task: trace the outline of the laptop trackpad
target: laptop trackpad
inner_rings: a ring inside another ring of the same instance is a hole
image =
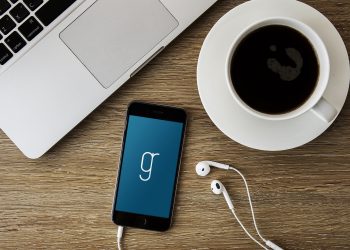
[[[173,30],[178,26],[178,22],[164,6],[157,0],[100,0],[96,2],[64,30],[60,35],[62,40],[95,77],[105,88],[109,87],[162,40]]]

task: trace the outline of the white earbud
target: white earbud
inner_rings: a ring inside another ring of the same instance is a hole
[[[224,186],[221,182],[217,180],[213,180],[211,183],[211,189],[214,194],[223,194],[224,197],[228,205],[229,209],[233,209],[233,204],[231,199],[227,192],[225,187]]]
[[[232,170],[239,174],[242,178],[244,182],[246,189],[249,203],[252,215],[254,226],[258,235],[263,242],[270,248],[274,250],[284,250],[273,242],[262,237],[258,229],[255,218],[254,212],[247,182],[245,178],[241,172],[237,169],[228,165],[215,162],[211,161],[200,161],[196,166],[196,173],[200,176],[205,176],[209,174],[211,166],[222,169],[228,170]],[[233,203],[224,186],[221,182],[217,180],[213,180],[211,183],[211,189],[214,194],[223,194],[224,197],[227,203],[229,208],[240,225],[248,236],[259,245],[264,249],[269,250],[253,237],[246,229],[237,216],[234,210]]]
[[[212,166],[218,168],[227,170],[229,169],[229,165],[219,163],[211,161],[200,161],[196,166],[196,173],[200,176],[205,176],[209,174],[210,172],[210,166]]]

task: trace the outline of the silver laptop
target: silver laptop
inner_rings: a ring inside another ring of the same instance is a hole
[[[30,158],[37,158],[42,155],[148,62],[217,0],[0,0],[0,127],[25,155]]]

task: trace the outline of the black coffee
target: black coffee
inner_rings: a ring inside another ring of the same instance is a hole
[[[318,59],[312,46],[306,37],[298,31],[290,27],[279,25],[270,25],[258,29],[250,33],[241,41],[232,57],[231,68],[231,76],[234,88],[242,100],[250,107],[258,111],[269,114],[281,114],[289,112],[298,108],[310,97],[314,90],[318,81],[319,69]]]

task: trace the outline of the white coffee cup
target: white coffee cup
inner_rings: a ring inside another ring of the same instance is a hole
[[[226,81],[230,92],[232,96],[242,108],[251,114],[259,118],[271,120],[285,120],[294,118],[303,114],[311,110],[313,112],[322,120],[326,122],[331,122],[337,116],[338,112],[323,96],[329,82],[330,70],[330,62],[328,53],[325,45],[322,40],[314,30],[307,25],[295,19],[284,17],[277,17],[261,20],[246,28],[231,45],[231,49],[226,60]],[[297,30],[305,36],[313,47],[319,63],[319,74],[315,89],[308,99],[299,107],[289,112],[281,114],[271,114],[263,113],[254,109],[245,103],[240,97],[235,90],[231,75],[231,63],[234,52],[242,40],[250,33],[255,30],[270,25],[283,25]]]

